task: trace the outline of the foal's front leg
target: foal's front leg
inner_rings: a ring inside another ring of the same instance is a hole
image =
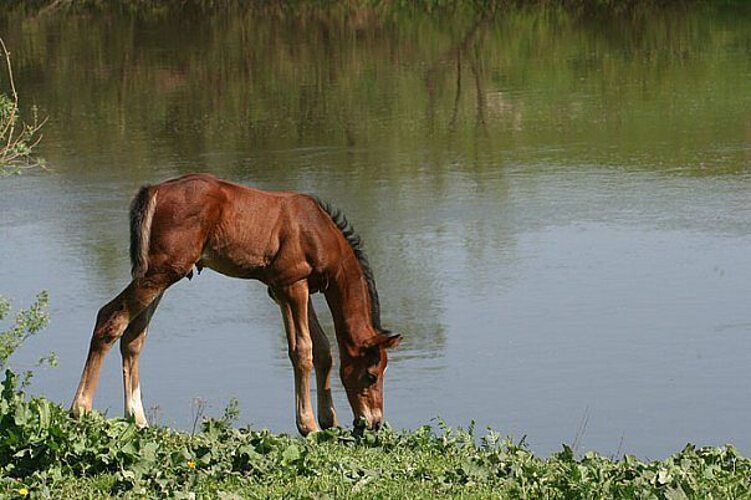
[[[289,356],[294,368],[296,421],[299,432],[304,436],[319,430],[315,420],[310,394],[310,377],[313,367],[313,352],[308,320],[308,300],[309,296],[307,282],[303,280],[288,286],[282,287],[274,291],[280,305],[287,335]]]
[[[333,364],[333,359],[329,342],[322,327],[319,322],[311,301],[309,299],[308,306],[308,312],[309,328],[313,346],[313,360],[316,376],[318,421],[322,429],[326,429],[340,426],[334,407],[331,390],[331,371]]]

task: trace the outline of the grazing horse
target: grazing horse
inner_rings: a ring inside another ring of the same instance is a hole
[[[287,336],[289,356],[294,369],[296,424],[300,433],[305,435],[318,430],[311,403],[310,378],[312,368],[316,371],[318,420],[322,429],[339,425],[331,397],[330,372],[333,362],[329,344],[316,316],[309,294],[322,291],[333,316],[340,357],[340,373],[355,419],[355,426],[365,425],[376,430],[383,423],[383,380],[387,362],[386,349],[397,347],[402,337],[381,328],[379,303],[374,279],[360,240],[341,212],[312,196],[286,192],[266,192],[221,180],[207,174],[194,174],[142,187],[133,200],[130,211],[130,255],[132,266],[132,281],[123,291],[99,311],[83,372],[71,409],[74,417],[91,409],[103,359],[115,341],[119,339],[122,357],[126,417],[132,417],[139,426],[147,425],[141,398],[138,361],[146,337],[148,325],[163,294],[175,282],[207,267],[231,277],[259,280],[268,286],[269,294],[280,307]]]

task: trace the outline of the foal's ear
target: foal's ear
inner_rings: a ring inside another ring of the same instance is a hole
[[[391,349],[395,348],[400,345],[403,338],[402,334],[396,333],[389,333],[380,336],[378,344],[385,349]]]
[[[389,349],[397,347],[401,342],[402,338],[401,334],[394,333],[388,332],[390,333],[384,333],[378,334],[367,340],[363,348],[367,350],[377,347],[385,349]]]

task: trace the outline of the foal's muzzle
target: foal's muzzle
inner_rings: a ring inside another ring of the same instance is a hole
[[[383,419],[381,418],[374,419],[372,422],[368,423],[366,419],[361,417],[354,420],[353,425],[354,430],[356,434],[361,434],[365,429],[369,429],[373,431],[378,431],[382,428],[383,424]]]

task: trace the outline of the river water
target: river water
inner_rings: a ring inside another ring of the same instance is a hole
[[[50,169],[0,180],[0,291],[22,306],[43,288],[50,292],[52,324],[14,357],[14,365],[23,370],[49,351],[58,353],[59,367],[38,371],[32,389],[68,405],[77,384],[97,309],[127,284],[129,276],[127,206],[139,185],[198,170],[264,189],[310,191],[342,208],[364,239],[376,275],[386,327],[405,333],[402,347],[394,353],[386,381],[386,417],[395,428],[412,428],[441,418],[452,425],[479,424],[527,441],[534,450],[546,454],[574,441],[579,449],[660,458],[690,442],[702,445],[734,444],[751,453],[749,370],[751,338],[751,9],[704,7],[640,12],[626,17],[586,17],[558,11],[510,11],[493,17],[461,12],[449,17],[406,12],[225,12],[203,16],[173,16],[158,12],[3,17],[2,36],[11,48],[21,103],[49,117],[39,151]],[[260,284],[227,278],[208,271],[169,289],[155,317],[141,362],[145,405],[160,424],[190,429],[197,398],[207,401],[207,414],[219,414],[232,396],[240,400],[241,423],[294,433],[293,382],[279,313]],[[116,416],[123,412],[119,357],[115,349],[105,363],[95,407]],[[352,421],[340,382],[333,382],[341,420]]]

